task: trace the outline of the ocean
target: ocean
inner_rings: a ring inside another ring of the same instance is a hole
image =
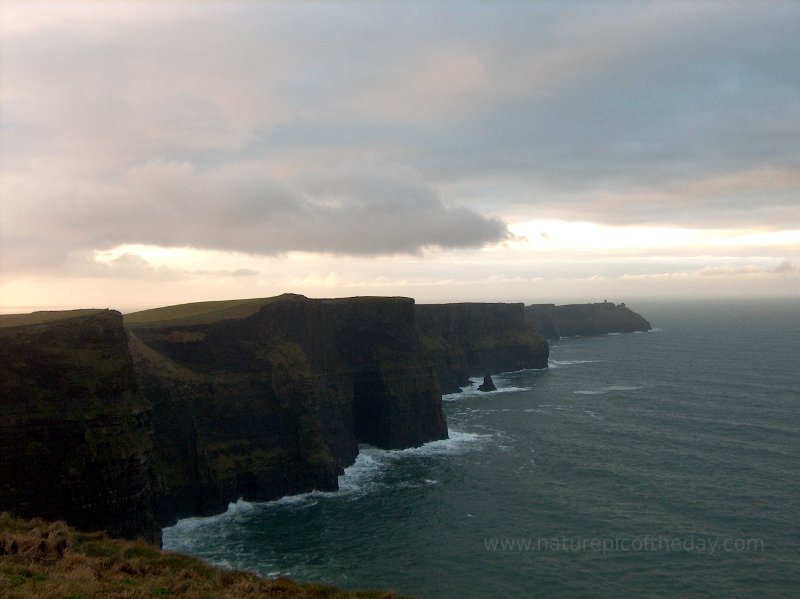
[[[653,332],[566,339],[552,343],[550,369],[511,372],[494,377],[498,391],[487,394],[472,390],[443,397],[451,438],[410,450],[386,451],[364,446],[355,464],[340,479],[340,492],[312,493],[259,504],[239,501],[218,517],[184,519],[164,531],[164,548],[196,556],[216,564],[305,581],[322,581],[353,589],[388,589],[425,599],[516,597],[718,596],[723,597],[800,597],[800,300],[639,303],[630,306],[652,322]]]

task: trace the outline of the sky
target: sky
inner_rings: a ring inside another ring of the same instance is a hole
[[[278,1],[47,2],[6,0],[0,7],[0,312],[107,306],[125,311],[193,301],[272,296],[288,291],[314,297],[402,294],[424,302],[467,301],[555,302],[710,297],[799,297],[800,284],[800,2],[464,1]]]

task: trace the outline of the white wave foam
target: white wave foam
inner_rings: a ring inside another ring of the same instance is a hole
[[[617,391],[631,391],[643,389],[645,387],[639,386],[613,385],[590,390],[577,390],[572,393],[582,395],[601,395]]]
[[[202,543],[202,531],[219,531],[225,528],[229,523],[243,520],[249,517],[256,509],[258,505],[239,498],[236,502],[231,502],[225,512],[211,516],[200,516],[181,519],[174,525],[163,529],[163,541],[165,549],[185,551],[190,551],[194,542]]]
[[[476,449],[495,436],[488,434],[482,434],[451,430],[449,438],[430,442],[416,448],[388,450],[367,446],[362,446],[354,463],[339,478],[339,491],[314,491],[285,497],[267,502],[250,502],[242,499],[229,503],[227,510],[217,515],[186,518],[179,520],[174,526],[163,529],[165,549],[192,553],[196,545],[201,547],[206,536],[223,534],[232,522],[240,522],[252,517],[261,510],[282,509],[308,509],[324,499],[339,499],[351,501],[378,490],[384,485],[383,474],[396,462],[404,459],[459,454]],[[423,479],[415,483],[406,483],[406,486],[418,487],[439,484],[437,480]]]
[[[383,484],[381,480],[383,473],[399,460],[423,457],[459,454],[475,449],[493,436],[488,434],[470,433],[450,429],[448,439],[432,441],[419,447],[393,450],[389,450],[368,446],[362,446],[354,464],[345,469],[345,474],[339,477],[339,491],[326,493],[330,497],[342,496],[354,499],[376,490]],[[428,482],[426,478],[425,484],[434,484],[439,481]]]
[[[251,512],[256,507],[253,503],[246,501],[242,498],[240,498],[235,502],[231,502],[228,506],[228,510],[224,513],[230,517],[234,517],[240,514],[245,514]]]
[[[303,509],[314,506],[318,503],[316,496],[326,493],[322,491],[312,491],[310,492],[301,494],[285,496],[267,503],[264,505],[281,506],[291,506],[296,508]]]
[[[421,481],[413,481],[405,482],[397,484],[398,487],[407,488],[417,488],[429,486],[439,484],[439,481],[435,480],[428,479],[424,479]]]
[[[619,336],[623,334],[619,332],[618,332],[609,332],[608,335],[611,336]]]
[[[385,464],[376,454],[381,451],[375,448],[361,448],[359,453],[354,463],[344,470],[344,474],[339,477],[339,491],[333,493],[354,497],[360,497],[376,488],[378,478],[381,472],[385,468]]]
[[[432,441],[419,447],[396,450],[378,450],[385,452],[386,456],[392,459],[397,459],[409,456],[432,456],[458,454],[463,453],[481,445],[482,443],[491,438],[492,435],[450,430],[448,439]]]
[[[550,360],[549,364],[551,368],[557,368],[561,366],[568,366],[580,364],[593,363],[597,363],[602,361],[600,360]]]
[[[663,330],[659,327],[654,327],[647,332],[652,333],[663,333]]]
[[[492,378],[497,390],[491,391],[479,391],[478,386],[483,383],[483,378],[471,378],[472,385],[464,387],[460,393],[456,393],[446,394],[442,396],[442,401],[456,401],[478,397],[490,396],[502,393],[525,391],[529,391],[531,387],[520,387],[509,384],[499,376]]]

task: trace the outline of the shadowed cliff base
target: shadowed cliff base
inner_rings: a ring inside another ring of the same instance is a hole
[[[531,368],[547,368],[549,349],[546,339],[525,319],[524,304],[500,303],[458,303],[454,304],[424,304],[416,306],[416,316],[425,357],[434,365],[443,393],[461,392],[461,387],[470,385],[470,377]]]
[[[104,599],[108,597],[149,598],[161,596],[184,597],[195,599],[252,599],[268,597],[280,597],[286,599],[404,599],[398,594],[380,591],[347,591],[328,585],[312,583],[299,584],[285,578],[270,580],[249,573],[213,567],[199,560],[178,554],[165,552],[145,543],[110,539],[102,533],[81,533],[63,523],[36,519],[27,521],[0,512],[0,596],[22,599]]]

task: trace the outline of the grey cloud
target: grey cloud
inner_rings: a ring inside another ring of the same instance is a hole
[[[510,236],[505,224],[498,219],[486,217],[464,207],[446,205],[433,190],[411,171],[375,165],[328,176],[316,170],[306,186],[276,181],[258,167],[199,171],[187,162],[154,161],[130,169],[117,184],[94,185],[90,181],[51,193],[47,184],[29,192],[17,223],[30,233],[14,242],[19,248],[46,246],[51,253],[38,256],[37,263],[60,267],[69,249],[87,252],[127,244],[150,244],[164,246],[236,251],[259,255],[273,255],[293,251],[319,252],[354,255],[416,254],[428,247],[461,248],[499,242]],[[132,256],[122,256],[107,266],[115,272],[131,269],[141,271],[148,266]],[[33,266],[22,253],[16,267]],[[46,231],[47,243],[39,236]]]

